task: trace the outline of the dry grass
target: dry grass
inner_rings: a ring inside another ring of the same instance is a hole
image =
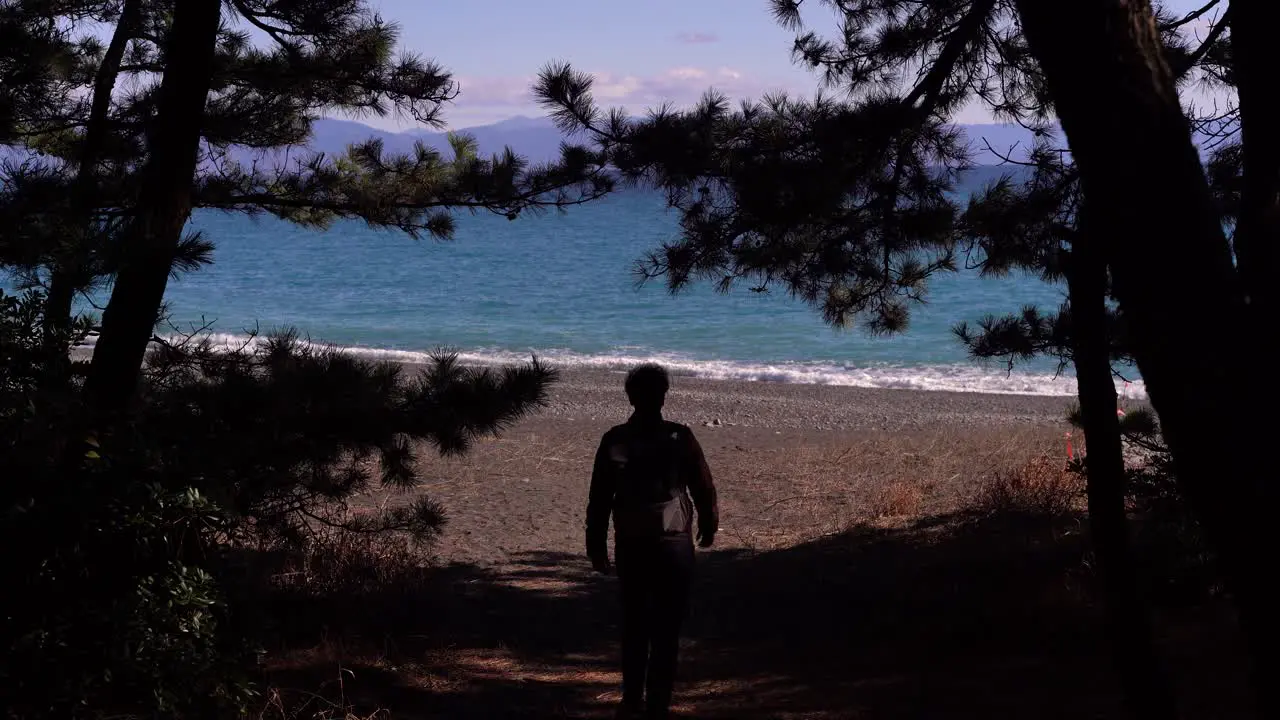
[[[330,700],[320,693],[284,690],[273,687],[267,694],[267,699],[257,716],[258,720],[381,720],[392,717],[390,711],[382,709],[367,713],[359,713],[342,699]],[[340,667],[339,674],[345,672]]]
[[[284,564],[275,578],[278,585],[301,590],[311,594],[324,595],[383,592],[391,588],[413,591],[423,587],[428,575],[427,563],[419,547],[408,536],[397,534],[360,533],[324,527],[314,534],[305,552],[285,557]]]
[[[1051,427],[965,429],[945,426],[906,432],[866,431],[774,431],[738,427],[696,428],[719,489],[722,521],[718,541],[724,548],[767,551],[838,533],[865,523],[895,524],[914,517],[954,512],[970,505],[977,490],[994,473],[1022,466],[1037,457],[1062,451],[1059,431]],[[478,444],[466,458],[439,459],[424,451],[421,471],[427,482],[422,490],[445,507],[450,521],[434,551],[439,562],[504,563],[522,552],[581,552],[583,519],[593,456],[600,429],[596,424],[563,424],[525,430]],[[368,497],[369,505],[392,505],[410,500],[412,496],[383,494]]]
[[[944,430],[914,433],[862,432],[788,438],[782,435],[773,445],[727,444],[709,449],[710,461],[720,480],[723,533],[732,546],[757,551],[773,550],[838,533],[866,523],[896,525],[913,518],[955,512],[966,508],[985,478],[1003,469],[1017,467],[1056,447],[1056,431],[1037,428],[1023,431],[976,431]]]
[[[715,551],[699,555],[699,585],[682,662],[681,717],[717,718],[988,717],[1123,717],[1080,559],[1086,555],[1075,515],[1081,509],[1080,478],[1065,471],[1060,429],[970,429],[938,427],[908,432],[778,432],[730,427],[697,429],[719,486],[722,524]],[[405,544],[334,537],[292,568],[291,583],[315,601],[340,588],[362,588],[343,605],[322,609],[328,640],[271,659],[275,686],[311,688],[316,695],[278,690],[262,718],[344,720],[371,717],[449,718],[606,718],[618,697],[615,586],[592,574],[581,556],[583,513],[598,426],[534,426],[479,445],[467,458],[423,461],[428,491],[451,515],[432,570]],[[1233,689],[1229,649],[1218,648],[1211,673],[1196,665],[1207,652],[1183,652],[1187,687],[1224,687],[1202,693],[1215,711]],[[1193,616],[1162,627],[1194,626],[1200,646],[1224,642],[1217,626]],[[408,500],[394,495],[368,498],[371,505]],[[1045,522],[1009,523],[1031,513]]]
[[[870,513],[877,518],[894,518],[913,517],[918,515],[924,501],[924,491],[917,485],[901,481],[894,481],[880,488],[874,493],[868,507]]]
[[[257,717],[261,720],[382,720],[393,716],[389,710],[376,708],[377,703],[355,702],[349,695],[347,685],[357,677],[351,667],[376,667],[388,672],[399,671],[382,657],[362,651],[350,655],[345,646],[345,638],[392,632],[419,598],[430,592],[432,569],[418,544],[402,534],[359,533],[330,528],[317,528],[304,552],[271,554],[274,567],[263,600],[275,603],[278,629],[286,645],[297,645],[297,638],[319,631],[322,637],[316,646],[279,654],[270,665],[273,675],[307,668],[287,684],[271,683]]]
[[[978,508],[989,512],[1030,514],[1052,517],[1062,516],[1081,510],[1084,490],[1083,479],[1079,474],[1067,469],[1063,463],[1041,455],[1012,470],[999,470],[989,476],[980,488],[976,500]]]

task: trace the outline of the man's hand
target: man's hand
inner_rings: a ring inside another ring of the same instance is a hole
[[[607,554],[600,554],[602,555],[590,556],[592,566],[595,572],[604,575],[612,575],[612,567]]]
[[[711,530],[699,529],[697,537],[698,546],[704,549],[712,547],[716,530]]]

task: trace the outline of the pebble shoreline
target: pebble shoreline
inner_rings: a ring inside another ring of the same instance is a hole
[[[712,427],[729,426],[801,430],[918,430],[949,426],[993,428],[1063,425],[1074,398],[1070,396],[1043,396],[910,390],[709,379],[676,375],[673,379],[667,414],[673,419],[694,426]],[[624,376],[622,372],[567,369],[552,390],[548,406],[537,416],[572,421],[616,420],[627,406],[622,386]]]

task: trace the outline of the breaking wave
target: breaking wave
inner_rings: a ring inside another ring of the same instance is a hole
[[[497,366],[528,361],[534,357],[565,370],[621,371],[644,362],[660,362],[675,375],[720,380],[767,382],[932,391],[1051,396],[1073,396],[1076,392],[1076,380],[1071,374],[1056,375],[1050,372],[1008,371],[996,364],[868,365],[864,366],[818,361],[752,362],[697,358],[677,353],[651,352],[641,348],[626,348],[614,352],[593,354],[557,349],[517,351],[498,349],[456,350],[462,361],[475,365]],[[411,364],[429,362],[433,353],[425,351],[327,345],[358,356]],[[1147,396],[1141,379],[1128,383],[1117,379],[1117,392],[1126,399],[1141,400]],[[209,337],[217,346],[235,348],[261,341],[238,335],[214,334]]]

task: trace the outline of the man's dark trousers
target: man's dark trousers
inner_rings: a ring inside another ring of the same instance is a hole
[[[662,716],[670,706],[677,662],[680,630],[688,610],[694,563],[694,546],[689,534],[681,534],[649,539],[623,539],[614,549],[623,607],[623,637],[622,642],[624,703],[638,706],[642,691],[647,695],[646,704],[650,712]]]

